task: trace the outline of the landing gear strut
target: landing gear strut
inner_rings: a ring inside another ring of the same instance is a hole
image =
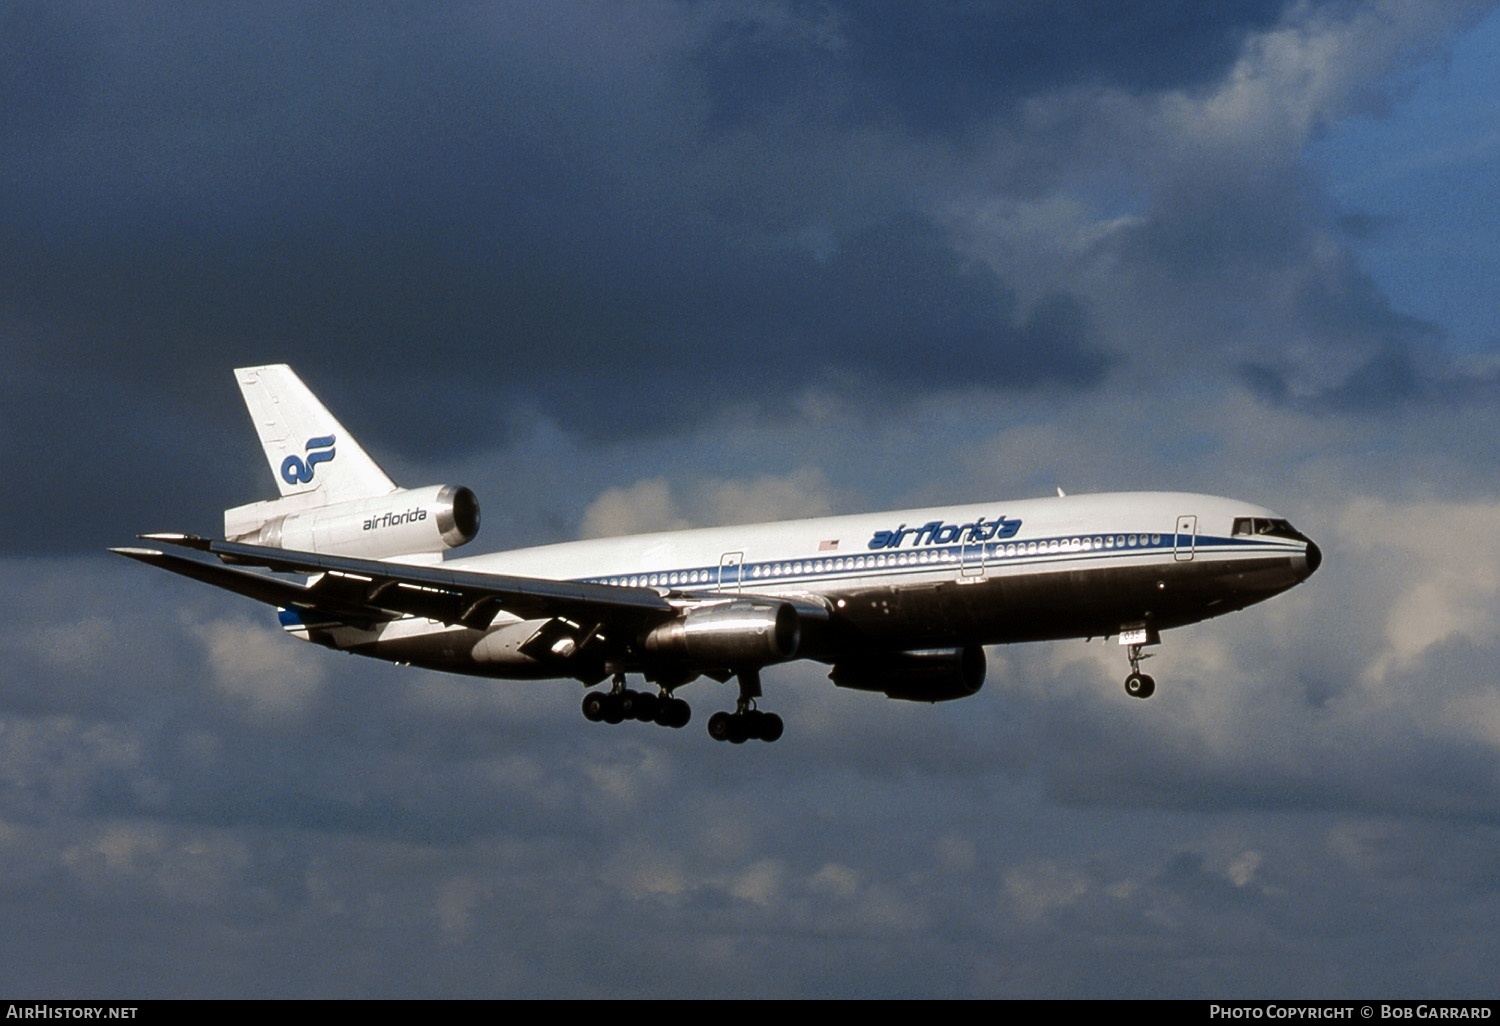
[[[779,715],[761,711],[756,708],[756,701],[761,695],[758,669],[739,670],[737,677],[741,689],[734,713],[720,711],[709,718],[708,733],[714,740],[740,744],[752,739],[773,743],[782,736],[785,724]]]
[[[1130,644],[1128,649],[1131,672],[1126,678],[1124,684],[1125,691],[1132,697],[1143,699],[1151,697],[1154,693],[1156,685],[1153,677],[1140,671],[1140,664],[1143,659],[1149,658],[1151,654],[1143,652],[1144,644]]]
[[[582,701],[582,713],[590,721],[617,724],[627,719],[655,723],[662,726],[680,728],[691,720],[691,708],[684,700],[676,698],[665,688],[656,694],[631,690],[625,687],[625,674],[616,672],[613,677],[610,691],[588,691]]]

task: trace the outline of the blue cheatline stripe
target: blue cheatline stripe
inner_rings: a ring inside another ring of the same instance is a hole
[[[1017,565],[1033,566],[1109,556],[1149,556],[1181,548],[1215,549],[1217,554],[1297,554],[1303,550],[1297,543],[1201,535],[1135,534],[1136,544],[1129,544],[1130,533],[1102,534],[1060,536],[1036,540],[1037,552],[1028,551],[1033,542],[986,543],[982,562],[986,569]],[[780,584],[854,577],[893,576],[924,572],[943,566],[979,566],[979,552],[971,552],[965,562],[963,544],[902,550],[897,552],[765,561],[742,564],[723,576],[723,583],[744,585],[761,583]],[[587,583],[649,587],[714,587],[720,584],[721,567],[717,564],[684,569],[582,578]],[[888,560],[883,566],[876,562],[878,556]],[[898,556],[907,556],[907,562],[897,562]],[[1025,551],[1005,552],[1008,547]],[[929,555],[926,561],[914,557]]]

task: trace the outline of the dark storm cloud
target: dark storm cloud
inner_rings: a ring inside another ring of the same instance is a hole
[[[920,134],[960,131],[1008,113],[1025,98],[1053,90],[1088,86],[1143,90],[1189,89],[1216,80],[1236,58],[1248,33],[1274,25],[1289,5],[1285,0],[1246,0],[1212,5],[1132,3],[1084,0],[1048,4],[897,1],[868,3],[855,0],[781,11],[750,7],[728,13],[694,59],[708,85],[716,122],[731,127],[762,117],[786,115],[825,117],[836,124],[891,123]]]
[[[1491,403],[1500,392],[1500,372],[1491,367],[1461,365],[1444,344],[1444,334],[1438,326],[1395,310],[1370,278],[1350,260],[1339,260],[1322,275],[1305,280],[1292,298],[1299,322],[1338,369],[1330,374],[1250,357],[1239,364],[1239,378],[1262,400],[1312,413],[1382,416],[1421,404],[1441,405]]]
[[[9,9],[4,36],[9,147],[0,160],[0,332],[28,366],[6,380],[4,471],[70,511],[111,503],[133,525],[151,523],[150,495],[170,493],[190,467],[198,483],[220,475],[229,367],[288,359],[312,381],[359,380],[362,401],[403,415],[373,422],[374,444],[410,453],[480,445],[504,429],[499,415],[458,430],[442,395],[486,394],[497,411],[517,406],[556,414],[587,435],[672,431],[705,415],[726,385],[740,401],[770,402],[829,375],[891,388],[983,385],[1080,389],[1099,382],[1110,361],[1081,302],[1063,290],[1024,308],[994,271],[958,256],[942,228],[878,178],[885,172],[853,165],[821,176],[807,195],[802,148],[825,145],[807,137],[783,142],[774,123],[753,144],[768,157],[753,203],[724,193],[738,152],[707,146],[691,83],[692,26],[604,11],[604,27],[578,10],[374,8],[365,5],[154,8],[131,17],[86,6],[24,5]],[[13,507],[0,522],[12,545],[33,551],[62,544]],[[810,241],[797,234],[828,210],[843,210],[842,224]],[[95,414],[53,423],[48,411],[85,403]],[[851,208],[841,192],[863,176],[870,198]],[[889,38],[869,41],[864,75],[892,44]],[[168,430],[147,427],[164,405],[181,418]],[[74,457],[67,469],[37,455],[62,446]],[[784,208],[784,226],[765,220],[766,205]],[[109,540],[79,532],[72,543],[93,546]]]
[[[1190,163],[1181,173],[1159,187],[1149,217],[1127,234],[1131,260],[1165,270],[1186,289],[1220,288],[1243,281],[1246,271],[1262,272],[1304,262],[1327,213],[1313,186],[1296,166],[1252,166],[1243,170],[1227,162],[1206,166]],[[1250,288],[1259,286],[1259,281],[1248,281]]]
[[[1099,381],[1109,361],[1092,337],[1087,315],[1077,301],[1063,292],[1046,298],[1024,312],[990,269],[958,259],[936,228],[911,215],[876,225],[850,238],[846,247],[820,264],[805,260],[794,266],[785,291],[800,303],[793,322],[808,334],[781,356],[794,367],[805,366],[804,350],[815,347],[828,353],[835,366],[863,371],[869,377],[938,386],[957,383],[1020,387],[1050,384],[1074,388]],[[764,337],[775,330],[766,323],[754,334]]]
[[[506,421],[460,423],[452,395],[486,391],[496,413],[518,404],[565,416],[571,428],[590,434],[673,430],[712,411],[716,400],[765,401],[834,375],[875,389],[964,386],[1083,388],[1100,380],[1111,359],[1094,337],[1089,315],[1077,300],[1061,292],[1023,309],[991,270],[956,256],[934,225],[911,214],[856,232],[825,260],[791,247],[762,261],[711,259],[689,265],[667,253],[614,277],[608,297],[566,269],[542,283],[521,267],[486,284],[470,270],[423,260],[398,287],[447,297],[467,274],[467,287],[425,325],[381,293],[379,268],[351,269],[346,261],[302,263],[305,273],[273,290],[283,313],[293,307],[307,312],[295,331],[319,336],[311,348],[257,345],[244,333],[279,334],[253,320],[261,305],[250,298],[245,318],[204,298],[233,276],[225,269],[184,266],[166,282],[122,285],[121,294],[159,287],[168,293],[131,327],[140,335],[97,362],[87,354],[113,326],[90,325],[53,347],[46,364],[12,375],[6,413],[18,442],[0,454],[0,470],[13,480],[28,480],[58,508],[76,511],[109,502],[141,530],[161,515],[159,499],[192,480],[192,494],[244,495],[261,484],[254,452],[227,369],[245,363],[290,359],[341,415],[384,449],[457,455],[490,438]],[[62,536],[38,537],[29,510],[10,508],[0,518],[14,543],[63,544]],[[179,317],[208,305],[227,316],[222,331],[145,320],[156,315]],[[342,395],[322,383],[345,379],[340,363],[381,375]],[[172,352],[186,341],[211,338],[210,358]],[[66,543],[92,545],[121,540],[78,532]],[[453,388],[431,377],[461,369],[467,380]],[[84,406],[92,413],[57,419],[53,411]],[[182,512],[197,524],[217,518],[190,508]],[[74,457],[66,466],[44,455],[60,449]],[[414,337],[443,339],[441,345],[409,345]],[[17,329],[17,348],[36,341]],[[356,278],[369,288],[348,292]]]
[[[81,114],[86,95],[84,85],[87,72],[87,53],[68,37],[68,25],[55,4],[19,2],[7,5],[0,15],[0,56],[4,62],[0,74],[0,140],[21,140],[34,133],[70,123]]]
[[[1243,169],[1228,163],[1188,161],[1160,187],[1148,213],[1114,239],[1125,265],[1168,305],[1177,304],[1198,314],[1190,326],[1192,351],[1226,362],[1239,382],[1259,398],[1274,405],[1325,414],[1381,413],[1418,404],[1490,401],[1500,380],[1491,368],[1458,366],[1439,326],[1396,309],[1346,244],[1371,228],[1371,219],[1339,213],[1303,168],[1291,163],[1251,164]]]

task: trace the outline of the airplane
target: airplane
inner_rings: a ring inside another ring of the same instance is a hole
[[[444,556],[475,537],[481,520],[478,499],[467,487],[399,488],[286,364],[236,369],[235,375],[281,495],[225,511],[222,540],[172,532],[139,535],[160,548],[121,547],[112,552],[276,606],[286,634],[329,648],[442,671],[514,680],[570,679],[583,682],[585,718],[614,724],[631,719],[679,729],[691,721],[690,705],[675,692],[700,677],[739,685],[735,709],[711,715],[707,731],[717,741],[778,740],[785,727],[779,715],[759,709],[762,670],[803,658],[827,664],[833,684],[903,700],[933,703],[973,696],[984,684],[987,644],[1117,637],[1130,662],[1124,690],[1138,699],[1152,696],[1156,681],[1140,669],[1163,630],[1192,624],[1263,601],[1306,580],[1321,564],[1320,548],[1286,519],[1258,505],[1194,493],[1138,492],[1049,497],[584,540],[460,558]],[[628,674],[639,674],[654,690],[627,688]]]

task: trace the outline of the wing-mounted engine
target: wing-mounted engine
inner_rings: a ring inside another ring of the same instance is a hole
[[[798,612],[792,603],[745,599],[689,609],[675,619],[654,628],[643,638],[643,649],[653,655],[683,658],[699,664],[726,667],[762,666],[795,658],[801,641],[801,624]]]
[[[419,555],[435,555],[466,543],[476,536],[480,521],[479,501],[469,488],[444,485],[413,489],[399,489],[381,496],[324,505],[310,505],[310,496],[292,495],[225,511],[225,536],[227,540],[290,550],[380,559]]]
[[[975,645],[963,647],[905,651],[883,653],[873,657],[840,661],[832,667],[829,677],[839,687],[885,693],[890,698],[911,701],[935,702],[953,700],[972,696],[980,690],[985,678],[986,663],[983,647]]]

